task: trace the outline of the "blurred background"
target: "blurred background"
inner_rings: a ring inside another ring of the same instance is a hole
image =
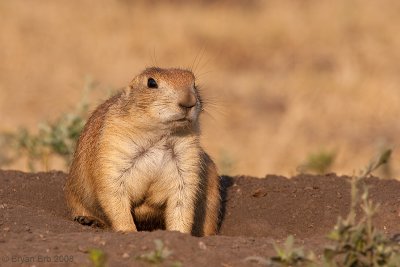
[[[222,173],[262,176],[270,174],[294,175],[302,171],[350,174],[366,165],[372,157],[387,147],[395,148],[390,164],[380,175],[400,177],[398,142],[400,131],[400,1],[347,0],[325,1],[314,0],[224,1],[84,1],[0,1],[0,130],[3,134],[0,157],[1,168],[28,170],[68,169],[64,162],[71,150],[64,143],[53,158],[51,149],[40,150],[36,146],[42,137],[60,139],[57,126],[68,121],[68,138],[75,138],[88,112],[117,89],[123,87],[137,74],[148,66],[193,68],[206,99],[210,102],[202,119],[203,131],[202,144],[216,162]]]

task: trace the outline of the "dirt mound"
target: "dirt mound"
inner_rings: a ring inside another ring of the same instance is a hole
[[[179,261],[185,266],[253,266],[249,263],[244,263],[244,259],[249,256],[269,256],[273,254],[273,242],[281,242],[290,234],[294,235],[298,243],[308,248],[319,249],[327,242],[325,237],[335,223],[339,215],[345,216],[349,210],[350,198],[350,185],[348,177],[339,177],[334,174],[319,176],[300,175],[289,179],[277,176],[266,176],[264,180],[244,176],[234,177],[222,177],[224,207],[220,235],[211,237],[198,238],[175,232],[160,231],[125,234],[82,226],[70,220],[68,216],[63,195],[63,187],[66,177],[65,173],[60,172],[40,173],[25,173],[13,171],[0,171],[0,266],[20,265],[23,261],[25,265],[48,266],[58,265],[63,266],[90,266],[87,250],[91,248],[99,248],[108,254],[108,266],[146,266],[145,262],[135,258],[154,249],[154,239],[160,239],[173,252],[165,266],[170,266],[173,261]],[[363,181],[370,189],[370,196],[375,201],[381,203],[381,207],[375,219],[376,226],[389,235],[400,232],[400,182],[393,180],[381,180],[377,178],[368,178]]]

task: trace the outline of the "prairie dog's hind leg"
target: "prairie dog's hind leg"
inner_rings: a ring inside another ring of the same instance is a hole
[[[106,228],[106,226],[104,222],[103,222],[99,219],[95,217],[91,216],[75,216],[74,219],[74,221],[76,221],[83,225],[88,226],[96,227],[101,228]]]
[[[80,199],[75,196],[72,192],[69,192],[65,195],[67,195],[67,204],[71,212],[73,220],[78,222],[83,225],[88,226],[92,226],[96,227],[105,228],[106,224],[100,219],[95,216],[89,211],[85,208]]]
[[[204,163],[207,165],[203,167],[204,173],[201,174],[206,176],[202,178],[207,181],[207,186],[206,190],[207,192],[205,202],[205,217],[203,229],[203,234],[206,236],[213,235],[217,234],[218,230],[218,225],[220,217],[221,208],[220,185],[220,179],[215,165],[206,153],[204,156]]]
[[[220,210],[221,202],[219,188],[219,179],[218,175],[212,178],[209,182],[208,191],[206,202],[205,216],[203,232],[205,236],[213,235],[217,234],[218,230],[218,224],[220,216]]]

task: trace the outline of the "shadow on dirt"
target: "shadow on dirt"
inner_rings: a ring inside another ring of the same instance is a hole
[[[233,185],[233,178],[229,176],[223,175],[224,176],[220,176],[220,187],[221,203],[221,207],[220,214],[219,218],[218,229],[220,229],[225,217],[227,200],[227,196],[229,188]]]

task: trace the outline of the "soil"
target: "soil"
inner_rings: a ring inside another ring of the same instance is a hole
[[[63,186],[67,175],[62,172],[34,173],[26,173],[15,171],[0,171],[0,266],[20,266],[23,260],[25,266],[91,266],[88,249],[99,248],[107,254],[107,266],[151,266],[151,264],[137,258],[140,255],[153,251],[155,247],[154,240],[160,239],[172,253],[160,266],[171,266],[178,261],[184,266],[260,266],[256,263],[245,262],[246,257],[253,256],[265,257],[274,255],[274,243],[281,245],[288,235],[294,235],[297,245],[320,252],[328,242],[326,236],[335,224],[338,216],[346,216],[349,210],[350,198],[350,178],[331,174],[321,176],[301,175],[288,179],[284,177],[269,175],[262,179],[243,176],[233,177],[221,176],[224,208],[220,231],[219,235],[210,237],[194,237],[187,234],[165,231],[141,232],[125,234],[80,225],[69,218],[63,195]],[[372,200],[382,204],[375,219],[375,226],[390,236],[400,231],[400,182],[396,180],[380,179],[372,177],[361,181],[370,188],[370,196]]]

